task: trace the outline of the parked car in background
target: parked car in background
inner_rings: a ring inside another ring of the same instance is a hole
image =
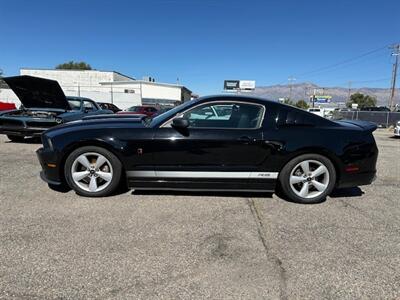
[[[167,106],[160,108],[153,116],[153,117],[158,116],[174,108],[173,106]]]
[[[307,111],[313,114],[317,115],[321,117],[324,117],[324,109],[320,108],[308,108]]]
[[[396,125],[394,129],[394,134],[396,137],[400,137],[400,121],[398,121],[397,120]]]
[[[57,81],[29,76],[16,76],[10,77],[2,78],[18,97],[22,104],[21,108],[5,112],[0,115],[0,134],[6,134],[11,141],[22,141],[24,137],[35,136],[40,136],[42,132],[54,126],[72,121],[79,120],[88,115],[113,114],[111,110],[102,110],[94,101],[87,98],[77,97],[66,97],[63,92]]]
[[[149,190],[183,190],[272,192],[277,186],[289,200],[305,203],[321,202],[336,187],[352,187],[369,184],[375,179],[378,151],[372,132],[377,128],[374,123],[359,121],[331,121],[294,107],[255,97],[223,95],[192,100],[154,118],[115,115],[95,118],[62,125],[46,131],[42,136],[43,147],[36,151],[42,167],[41,178],[51,185],[66,184],[80,195],[95,197],[111,195],[121,183],[126,182],[130,188]],[[204,113],[210,117],[204,118]]]
[[[14,103],[10,103],[2,102],[0,100],[0,111],[4,111],[16,109],[16,107]]]
[[[122,111],[121,109],[120,109],[115,105],[111,103],[99,102],[96,103],[101,107],[99,108],[103,109],[110,110],[114,112],[115,113]]]
[[[155,107],[149,106],[133,106],[123,111],[118,112],[118,114],[124,114],[141,115],[145,115],[149,117],[151,117],[157,113],[158,111]]]

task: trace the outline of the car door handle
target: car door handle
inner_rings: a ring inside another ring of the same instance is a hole
[[[249,143],[253,141],[254,139],[249,138],[251,137],[245,136],[241,136],[243,137],[239,137],[237,140],[240,142],[248,144]]]

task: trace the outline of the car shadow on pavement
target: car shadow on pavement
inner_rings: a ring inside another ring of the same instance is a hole
[[[198,196],[221,197],[230,197],[235,198],[239,197],[244,198],[272,198],[273,193],[269,192],[250,192],[242,191],[244,192],[237,191],[233,192],[225,191],[185,191],[163,190],[132,190],[131,193],[133,195],[147,195],[170,196]]]
[[[349,188],[335,189],[330,195],[331,198],[345,198],[356,197],[360,197],[366,192],[364,192],[358,187],[351,187],[353,188]]]
[[[8,140],[4,142],[6,143],[15,144],[41,144],[41,139],[37,137],[33,137],[35,138],[26,138],[22,141],[12,141]]]

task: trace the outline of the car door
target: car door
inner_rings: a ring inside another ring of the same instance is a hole
[[[173,117],[159,127],[155,134],[155,141],[157,145],[154,154],[154,162],[155,170],[162,171],[251,171],[258,170],[268,155],[263,142],[262,124],[265,113],[265,106],[260,104],[236,101],[213,101],[208,103],[204,103],[189,109],[175,117],[187,118],[190,124],[186,130],[182,131],[172,127]]]

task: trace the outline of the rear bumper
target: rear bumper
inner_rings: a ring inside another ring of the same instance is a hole
[[[59,185],[63,184],[62,177],[61,179],[60,173],[60,169],[57,162],[57,159],[54,152],[52,151],[47,150],[43,148],[39,148],[36,152],[37,156],[42,168],[42,170],[40,174],[41,179],[49,184],[55,185]],[[48,164],[53,164],[56,166],[54,167],[49,167]]]
[[[337,185],[336,187],[339,188],[347,188],[354,187],[371,184],[376,178],[376,171],[372,172],[367,172],[355,174],[351,174],[348,178],[340,180]]]

